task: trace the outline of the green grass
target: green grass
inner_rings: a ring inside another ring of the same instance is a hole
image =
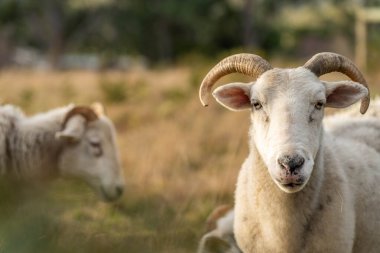
[[[196,246],[203,227],[203,223],[211,203],[206,201],[206,205],[199,199],[188,199],[183,202],[173,203],[165,199],[165,195],[150,194],[139,196],[128,195],[116,203],[107,204],[100,202],[88,187],[80,183],[61,180],[45,187],[27,186],[13,192],[16,184],[1,182],[0,207],[0,252],[12,253],[75,252],[81,253],[124,252],[195,252]]]
[[[126,88],[125,83],[121,81],[112,81],[102,80],[100,83],[100,89],[103,93],[103,95],[106,101],[112,103],[121,103],[127,100]]]

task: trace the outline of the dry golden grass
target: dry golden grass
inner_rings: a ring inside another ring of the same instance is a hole
[[[217,167],[235,167],[239,162],[232,162],[245,156],[248,121],[246,113],[232,114],[220,109],[216,105],[206,109],[201,106],[198,100],[198,92],[190,83],[190,70],[185,68],[146,72],[142,71],[129,73],[115,72],[49,72],[11,71],[3,72],[0,76],[0,87],[3,103],[12,103],[18,105],[29,114],[33,114],[70,103],[89,104],[95,101],[101,101],[106,106],[107,114],[114,121],[118,131],[118,140],[125,170],[126,179],[133,188],[145,185],[142,190],[156,192],[168,187],[179,187],[174,191],[168,191],[168,195],[181,193],[186,194],[193,186],[198,189],[197,182],[204,185],[201,190],[220,188],[215,177],[215,171],[219,176],[225,169]],[[105,96],[100,88],[101,84],[112,86],[114,82],[123,84],[123,91],[127,94],[125,101],[112,103],[105,100]],[[226,178],[226,183],[233,185],[229,169]],[[211,182],[206,183],[202,182],[208,173],[211,177]]]
[[[4,71],[0,75],[1,102],[18,105],[30,115],[69,103],[86,104],[99,100],[105,104],[108,115],[115,123],[118,133],[118,141],[127,183],[127,190],[122,200],[112,205],[101,204],[86,187],[76,186],[76,182],[58,181],[48,188],[49,194],[30,205],[30,196],[19,197],[24,201],[9,206],[10,210],[20,204],[28,212],[33,209],[32,225],[24,231],[22,227],[31,222],[28,218],[19,219],[21,214],[14,214],[10,219],[6,219],[9,226],[13,226],[12,218],[19,228],[12,230],[15,236],[9,236],[6,231],[0,231],[0,239],[3,232],[5,249],[12,249],[20,234],[24,236],[28,235],[30,229],[40,228],[40,233],[50,232],[54,237],[45,236],[47,249],[38,245],[38,238],[30,243],[41,252],[48,251],[61,252],[64,247],[68,247],[75,252],[94,252],[94,246],[98,252],[105,252],[110,248],[119,247],[113,252],[194,252],[197,242],[203,230],[203,223],[209,211],[220,202],[232,202],[234,185],[239,166],[247,152],[247,138],[248,120],[247,113],[229,113],[214,104],[205,110],[198,101],[198,90],[199,74],[188,68],[177,68],[168,70],[125,72],[39,72],[19,70]],[[47,205],[51,205],[56,215],[46,215],[46,219],[41,218],[40,212]],[[124,93],[120,98],[116,93]],[[3,202],[9,198],[3,196]],[[86,238],[83,242],[78,237]],[[49,231],[54,226],[53,232]]]
[[[87,72],[83,71],[55,72],[42,72],[19,70],[8,70],[0,73],[0,86],[1,102],[20,105],[29,115],[68,103],[87,104],[98,101],[105,104],[109,116],[114,122],[118,132],[118,143],[125,172],[127,188],[123,199],[114,204],[102,204],[88,188],[77,182],[60,180],[40,191],[21,190],[16,193],[12,190],[13,185],[7,181],[0,184],[0,224],[0,252],[53,252],[194,252],[203,230],[206,217],[215,206],[221,203],[232,203],[234,187],[238,170],[247,153],[247,134],[249,123],[249,112],[231,113],[213,103],[207,108],[201,107],[198,98],[198,86],[206,70],[196,66],[192,68],[181,67],[150,71],[139,70],[127,72]],[[372,75],[370,81],[379,80],[380,76]]]

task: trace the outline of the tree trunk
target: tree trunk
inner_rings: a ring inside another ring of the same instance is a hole
[[[64,12],[62,4],[58,1],[52,0],[54,1],[48,1],[45,11],[46,18],[48,30],[48,37],[47,41],[48,45],[48,57],[49,63],[52,68],[56,68],[59,66],[59,62],[64,50]]]
[[[244,0],[243,13],[242,12],[243,21],[242,19],[243,31],[243,45],[245,49],[250,49],[254,46],[255,42],[254,36],[253,25],[253,17],[254,0]]]

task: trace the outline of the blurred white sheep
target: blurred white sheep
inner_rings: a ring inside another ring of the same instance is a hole
[[[80,178],[90,185],[100,196],[104,201],[111,201],[119,198],[122,194],[124,186],[124,181],[117,148],[115,142],[115,129],[113,123],[103,114],[104,110],[101,104],[95,104],[91,107],[70,105],[65,107],[54,109],[28,118],[18,107],[11,105],[0,106],[0,174],[27,179],[51,179],[63,176]]]

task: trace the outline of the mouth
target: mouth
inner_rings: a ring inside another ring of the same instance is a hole
[[[280,188],[281,189],[286,192],[288,193],[292,193],[300,191],[305,185],[305,184],[304,180],[296,180],[296,182],[295,182],[291,180],[287,182],[286,182],[279,180],[275,180],[275,181]]]
[[[303,185],[303,183],[288,183],[284,184],[281,184],[283,187],[288,188],[290,189],[299,187]]]
[[[274,179],[281,185],[285,187],[291,187],[300,186],[304,184],[305,182],[305,178],[302,176],[290,176],[286,177],[281,177],[281,179],[277,178]]]
[[[100,191],[102,200],[105,202],[112,202],[116,200],[121,196],[119,195],[110,196],[103,187],[100,187]]]

